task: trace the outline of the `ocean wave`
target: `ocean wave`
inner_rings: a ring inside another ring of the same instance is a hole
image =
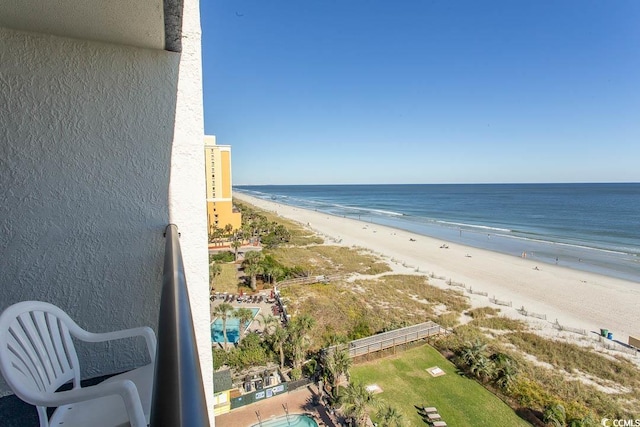
[[[367,208],[353,206],[347,205],[336,204],[332,206],[339,207],[343,209],[360,211],[365,212],[374,213],[391,216],[404,216],[404,214],[398,212],[379,209]]]
[[[496,234],[496,236],[542,244],[561,246],[588,251],[594,251],[616,255],[637,256],[631,248],[622,248],[616,249],[591,246],[586,243],[572,243],[555,240],[536,238],[515,234]]]
[[[339,216],[348,215],[350,211],[362,212],[362,215],[371,214],[377,214],[390,217],[401,218],[410,222],[417,222],[426,221],[437,226],[452,228],[460,228],[464,231],[475,233],[491,232],[493,236],[540,244],[561,246],[586,251],[595,251],[606,254],[640,257],[633,248],[608,248],[591,245],[585,242],[578,243],[565,241],[550,236],[538,235],[529,231],[451,221],[405,215],[399,212],[333,203],[318,200],[294,197],[245,189],[233,190],[263,199],[278,198],[282,203],[303,208],[315,209]],[[387,225],[405,228],[400,224],[392,223]]]
[[[448,226],[451,225],[458,227],[462,227],[466,229],[475,229],[490,230],[498,232],[504,232],[509,233],[513,230],[503,228],[488,226],[472,224],[464,223],[453,222],[440,220],[435,220],[434,222]]]

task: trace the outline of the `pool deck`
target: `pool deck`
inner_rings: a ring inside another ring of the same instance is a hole
[[[261,314],[267,316],[272,313],[272,308],[274,305],[274,303],[266,303],[263,298],[263,302],[259,303],[242,302],[238,302],[234,299],[232,302],[228,302],[235,308],[233,309],[246,307],[247,308],[258,308],[259,311],[256,317],[259,319]],[[224,300],[222,299],[215,299],[212,301],[210,301],[210,313],[212,321],[216,317],[213,312],[216,306],[221,304]],[[258,331],[263,329],[259,322],[255,321],[250,324],[249,331]],[[262,292],[255,295],[268,295],[268,292]]]
[[[264,329],[260,322],[260,315],[263,314],[266,316],[272,315],[272,308],[276,303],[266,303],[265,300],[268,295],[268,291],[264,291],[256,294],[257,295],[264,295],[263,302],[259,303],[243,302],[237,302],[235,298],[230,303],[234,309],[241,308],[258,308],[259,310],[256,316],[249,326],[248,330],[245,332],[260,332]],[[211,322],[215,319],[214,311],[215,307],[223,302],[223,299],[215,299],[210,302],[210,308]],[[228,347],[233,346],[233,344],[229,342]],[[222,347],[222,343],[217,343],[218,345]]]
[[[215,418],[216,427],[250,427],[259,424],[260,420],[264,422],[286,415],[285,406],[290,414],[307,414],[314,417],[319,426],[335,427],[341,425],[336,414],[332,414],[321,404],[314,405],[313,401],[320,401],[317,397],[320,393],[314,384],[300,389],[277,396],[236,409],[226,414],[220,415]],[[245,302],[239,303],[234,300],[229,303],[235,308],[245,307],[250,308],[261,308],[256,317],[260,319],[260,314],[267,316],[272,313],[273,303],[249,303]],[[248,331],[260,331],[264,328],[256,318],[250,325]],[[213,309],[224,300],[216,299],[211,302],[211,311],[213,320]],[[267,292],[260,293],[266,296]],[[229,346],[234,345],[229,342]]]
[[[220,415],[215,418],[215,423],[217,427],[248,427],[259,424],[258,413],[263,423],[274,418],[285,416],[285,404],[289,414],[307,414],[314,417],[319,426],[327,426],[332,427],[339,426],[339,420],[335,415],[331,415],[325,407],[319,404],[314,406],[312,397],[317,396],[317,390],[314,384],[300,389],[236,409],[226,414]]]

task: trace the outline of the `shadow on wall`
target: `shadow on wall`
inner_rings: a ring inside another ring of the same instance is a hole
[[[0,55],[3,59],[2,86],[9,88],[0,94],[0,102],[8,107],[0,110],[0,128],[4,129],[0,173],[0,223],[3,237],[0,241],[0,311],[18,301],[35,299],[50,302],[62,308],[85,329],[96,332],[146,325],[155,328],[158,317],[164,247],[163,231],[169,220],[169,185],[180,54],[21,32],[0,28]],[[78,347],[84,378],[119,372],[140,363],[142,343],[123,343],[106,347],[99,345]],[[11,393],[3,379],[0,383],[0,396]]]

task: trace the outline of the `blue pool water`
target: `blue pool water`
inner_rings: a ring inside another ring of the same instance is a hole
[[[226,322],[227,338],[228,343],[237,343],[239,339],[239,320],[236,318],[228,317]],[[222,319],[217,317],[211,325],[211,336],[212,342],[223,343],[224,339],[222,329]],[[249,308],[253,313],[253,318],[255,318],[260,309],[258,308]],[[245,329],[248,328],[251,323],[250,321],[246,326]]]
[[[318,427],[318,425],[313,418],[305,415],[299,414],[293,414],[277,418],[266,421],[256,424],[251,427]]]

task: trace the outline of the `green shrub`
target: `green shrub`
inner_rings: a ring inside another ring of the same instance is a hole
[[[218,262],[222,263],[233,262],[235,261],[235,256],[234,252],[228,251],[223,251],[215,254],[210,254],[209,257],[209,262]]]
[[[291,370],[289,375],[292,381],[295,381],[300,379],[302,375],[302,372],[300,368],[295,368]]]
[[[227,352],[215,345],[216,346],[212,348],[212,352],[213,360],[214,370],[217,370],[224,365],[227,364]]]
[[[520,377],[516,380],[512,390],[512,395],[518,402],[522,406],[531,408],[536,410],[540,410],[556,401],[553,395],[548,392],[542,385],[537,382],[525,377]]]
[[[351,331],[348,336],[350,340],[356,340],[362,338],[367,337],[373,334],[370,324],[366,318],[360,318],[356,323]]]
[[[303,365],[303,372],[306,377],[311,378],[315,373],[317,368],[318,362],[314,359],[310,359],[307,363]]]
[[[241,340],[237,348],[231,350],[228,354],[227,358],[229,367],[230,366],[237,369],[243,369],[252,366],[264,365],[273,359],[273,355],[269,351],[266,345],[258,334],[254,333],[249,333]]]

